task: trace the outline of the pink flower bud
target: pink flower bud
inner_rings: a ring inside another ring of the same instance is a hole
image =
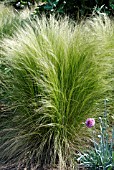
[[[93,118],[88,118],[85,123],[88,128],[90,128],[94,126],[95,124],[95,119]]]

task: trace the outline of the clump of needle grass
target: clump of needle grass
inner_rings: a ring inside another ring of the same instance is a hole
[[[112,70],[114,63],[113,59],[114,49],[114,25],[107,16],[101,17],[96,17],[83,22],[78,25],[73,23],[67,18],[57,20],[52,16],[47,20],[44,15],[41,19],[37,18],[37,20],[25,25],[21,28],[10,38],[4,39],[1,46],[2,50],[1,54],[3,57],[4,63],[9,70],[8,74],[4,80],[5,92],[4,99],[10,112],[6,113],[4,120],[2,123],[2,129],[0,133],[4,134],[0,146],[0,160],[10,161],[15,162],[24,161],[30,165],[34,162],[34,164],[52,164],[56,163],[59,165],[59,169],[65,169],[68,165],[72,169],[74,168],[73,155],[83,144],[84,135],[86,139],[86,131],[84,130],[83,123],[89,116],[96,116],[96,103],[100,103],[100,101],[104,99],[104,96],[110,97],[112,89],[111,83],[110,83]]]

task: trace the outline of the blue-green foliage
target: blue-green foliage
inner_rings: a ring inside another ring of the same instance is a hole
[[[83,154],[82,153],[78,159],[78,161],[88,169],[91,170],[95,170],[99,169],[106,170],[112,170],[114,167],[114,127],[112,130],[112,138],[109,142],[108,127],[107,116],[106,103],[106,99],[105,102],[105,109],[103,118],[99,117],[100,125],[100,134],[97,136],[100,138],[99,142],[98,142],[93,138],[94,149],[91,150],[86,152]],[[94,132],[93,135],[94,137]]]

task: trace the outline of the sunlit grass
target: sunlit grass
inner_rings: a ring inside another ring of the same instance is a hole
[[[7,8],[6,8],[2,5],[0,5],[0,39],[4,37],[5,36],[12,35],[12,34],[16,28],[16,26],[20,21],[19,16],[15,15],[13,11]]]
[[[18,27],[23,25],[25,20],[29,17],[30,13],[31,12],[27,9],[23,11],[20,11],[20,12],[15,9],[14,9],[10,7],[6,7],[2,4],[0,4],[0,39],[3,39],[4,37],[8,37],[13,35],[14,31],[15,33]]]
[[[44,16],[36,21],[32,21],[31,24],[26,24],[21,28],[10,38],[4,39],[1,44],[4,63],[7,67],[8,73],[4,80],[5,95],[3,100],[7,103],[10,113],[6,113],[5,116],[1,133],[4,134],[2,138],[0,150],[0,160],[10,161],[14,162],[23,160],[27,163],[48,164],[59,163],[59,169],[64,169],[68,165],[72,170],[74,165],[73,159],[73,155],[82,145],[87,132],[84,130],[83,123],[89,116],[96,117],[96,110],[99,105],[98,105],[105,97],[113,99],[112,94],[113,88],[110,82],[113,82],[113,69],[114,63],[113,59],[114,49],[114,24],[105,16],[102,18],[96,17],[78,25],[71,22],[68,18],[57,20],[53,17],[47,20]]]

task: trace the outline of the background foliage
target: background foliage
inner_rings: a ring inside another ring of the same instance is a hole
[[[114,0],[79,0],[64,0],[40,0],[42,1],[36,0],[5,0],[5,3],[8,4],[8,3],[13,5],[16,9],[24,9],[22,8],[27,7],[31,8],[33,4],[34,5],[37,4],[37,6],[33,14],[36,15],[42,15],[40,14],[45,13],[48,15],[52,13],[56,14],[56,15],[60,14],[62,15],[66,14],[70,16],[70,17],[74,19],[78,19],[86,16],[87,17],[94,13],[93,12],[93,11],[96,13],[103,12],[110,16],[113,16],[114,14]]]

